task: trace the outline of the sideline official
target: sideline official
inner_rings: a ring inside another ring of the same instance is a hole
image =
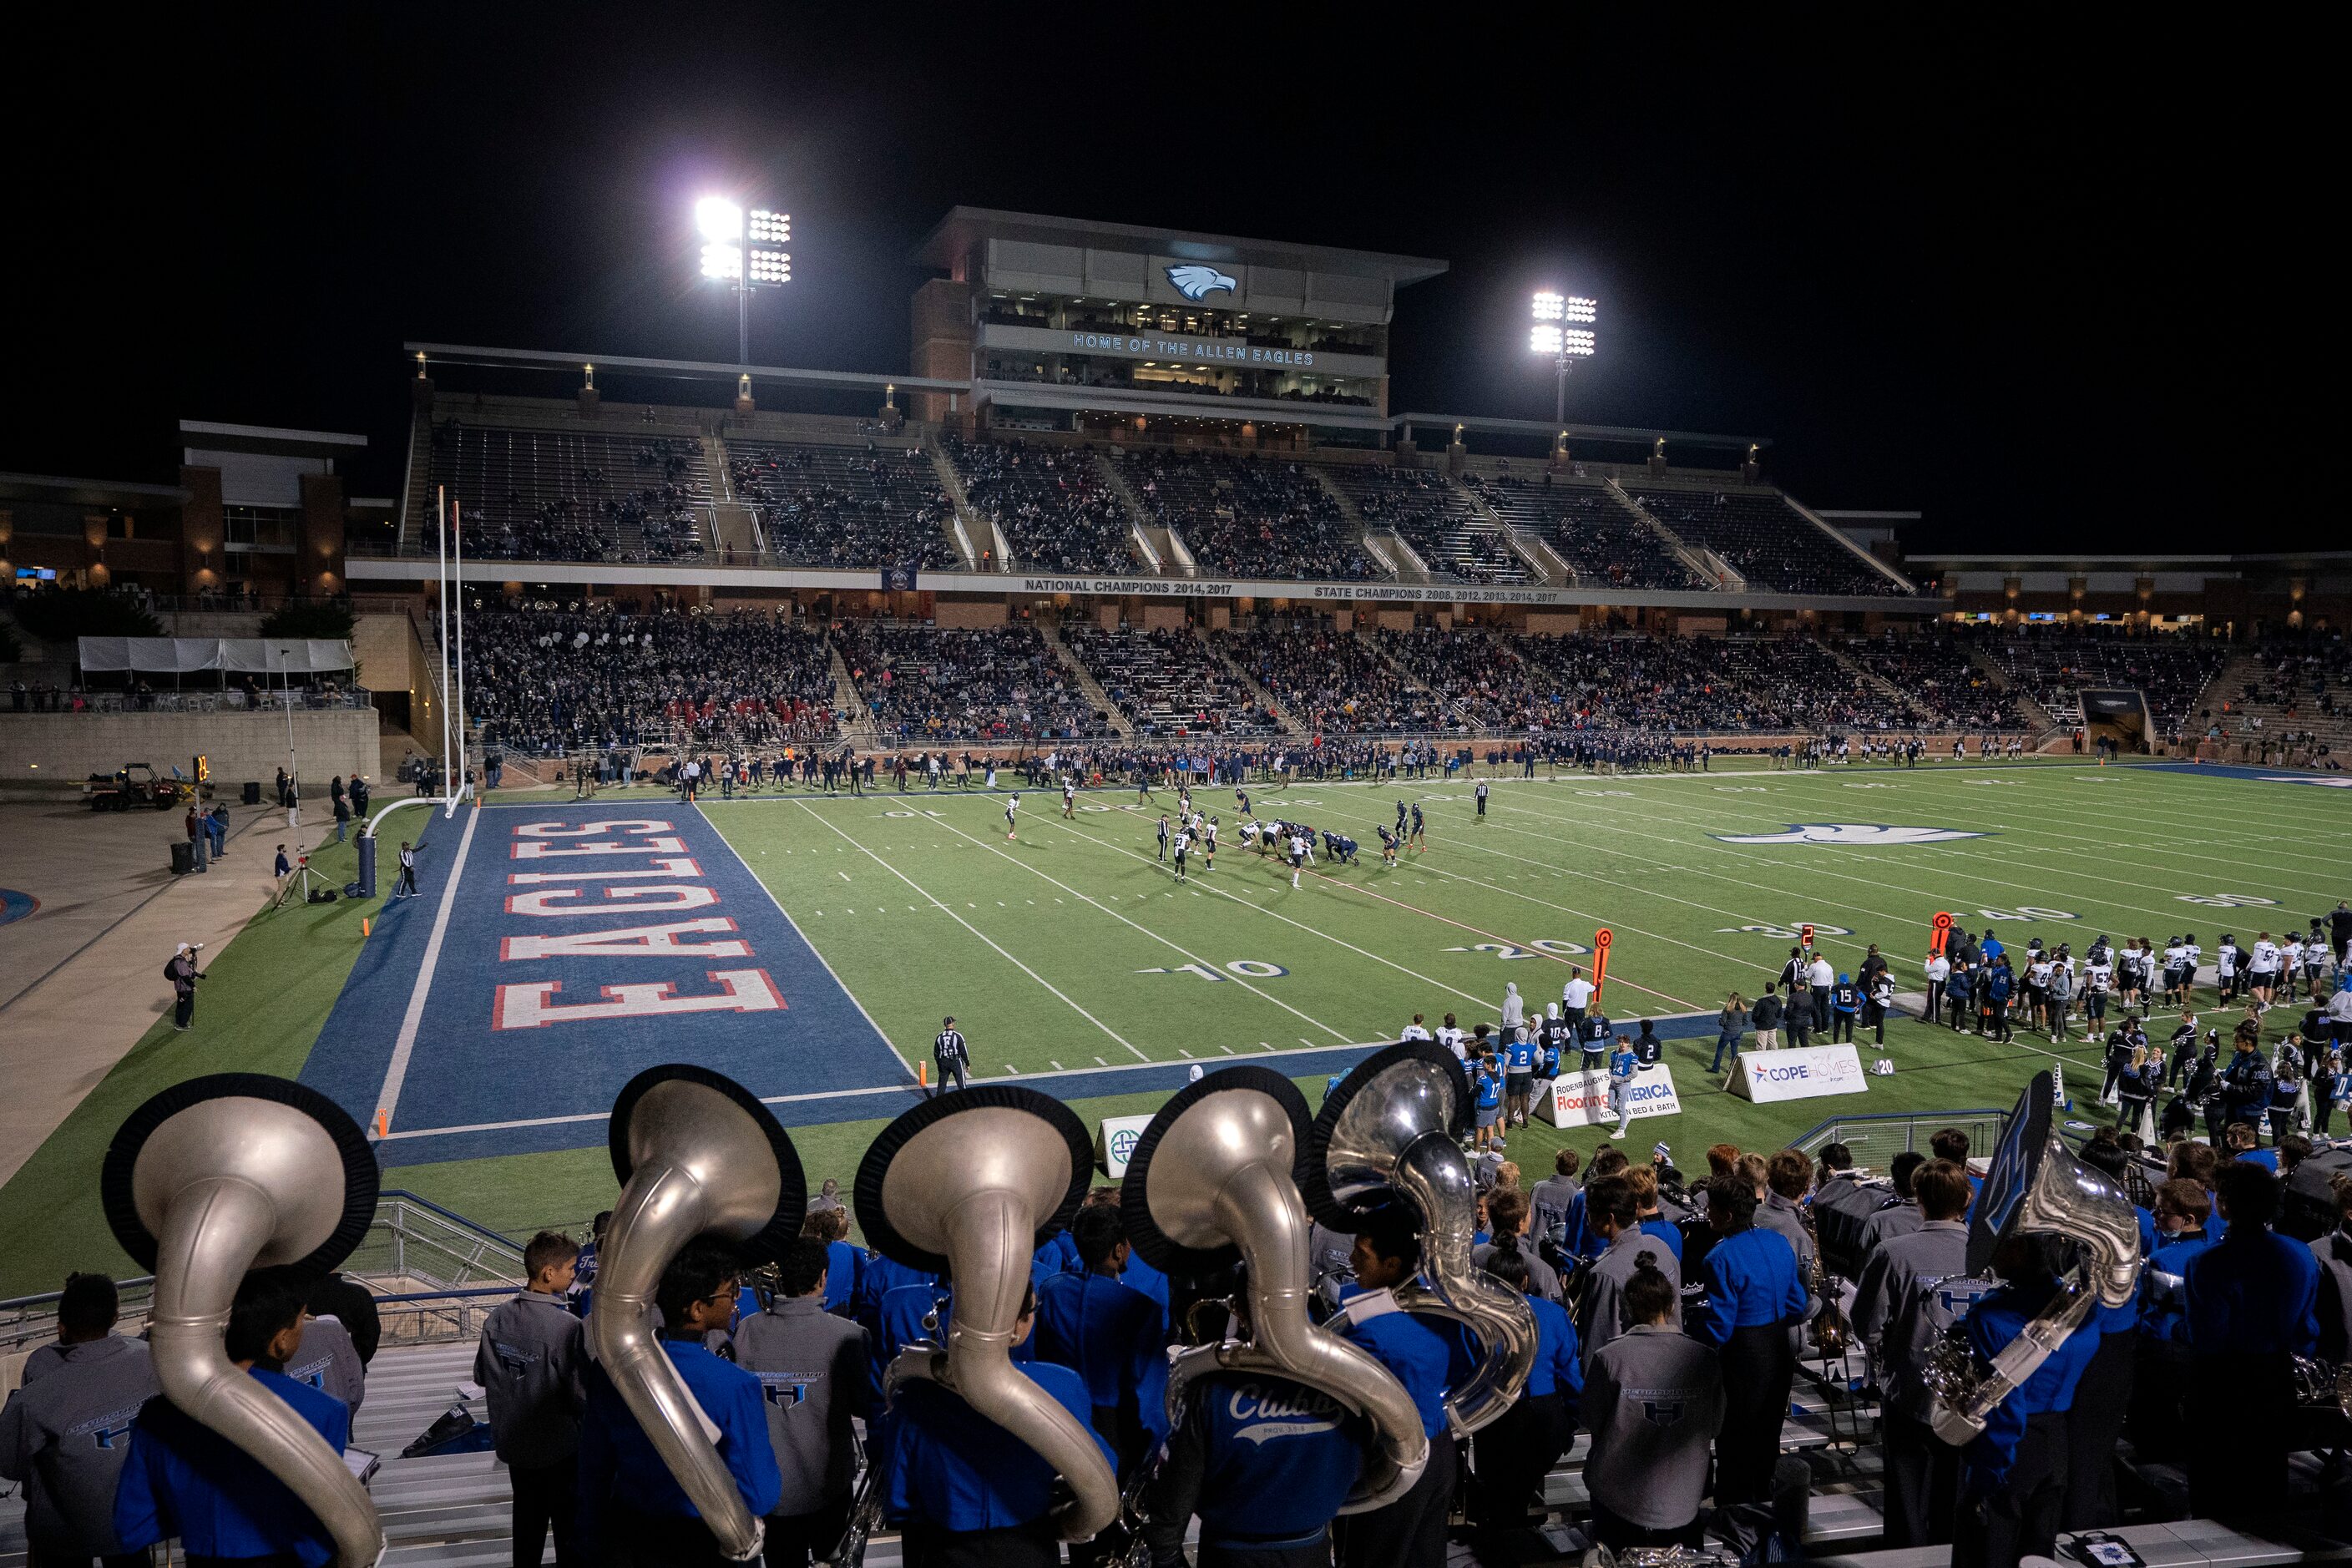
[[[969,1059],[968,1048],[964,1037],[955,1028],[956,1019],[952,1015],[943,1017],[942,1029],[934,1041],[934,1059],[938,1074],[932,1096],[946,1092],[950,1075],[958,1090],[966,1088]]]

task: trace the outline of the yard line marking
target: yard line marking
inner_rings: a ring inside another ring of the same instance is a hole
[[[377,1100],[379,1117],[388,1127],[403,1089],[454,905],[455,898],[481,814],[478,809],[469,812],[442,897]]]
[[[740,852],[713,822],[713,832],[744,867],[745,870],[768,896],[780,915],[801,939],[825,971],[857,1009],[877,1037],[898,1060],[910,1078],[916,1076],[916,1070],[906,1056],[900,1052],[856,994],[844,982],[829,962],[806,936],[772,890],[752,872]],[[697,809],[699,813],[702,809],[698,804]]]
[[[1150,1058],[1113,1029],[969,922],[898,868],[850,837],[836,826],[803,802],[795,802],[801,808],[903,881],[919,896],[929,900],[996,952],[1059,999],[1106,1035],[1143,1061]]]
[[[1036,868],[989,844],[974,839],[975,843],[1005,860],[1026,870],[1184,956],[1189,962],[1207,967],[1207,961],[1163,934],[1136,921]],[[1236,975],[1233,982],[1312,1026],[1344,1039],[1345,1034]],[[950,833],[963,833],[950,822],[945,825]]]
[[[1057,1060],[1053,1060],[1049,1059],[1051,1067],[1057,1071],[1063,1070],[1063,1065]]]

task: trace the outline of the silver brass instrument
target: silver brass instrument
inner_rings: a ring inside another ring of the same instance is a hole
[[[1419,1217],[1423,1279],[1395,1288],[1395,1301],[1402,1310],[1444,1316],[1465,1324],[1485,1346],[1484,1360],[1465,1385],[1449,1393],[1446,1406],[1450,1426],[1465,1436],[1502,1415],[1523,1391],[1538,1352],[1534,1315],[1525,1298],[1485,1274],[1472,1260],[1477,1199],[1471,1171],[1458,1141],[1469,1128],[1471,1104],[1464,1068],[1450,1051],[1433,1043],[1408,1041],[1386,1047],[1361,1063],[1329,1093],[1310,1131],[1300,1184],[1313,1217],[1331,1229],[1354,1233],[1375,1212],[1399,1201]]]
[[[1413,1402],[1391,1373],[1357,1345],[1309,1321],[1308,1218],[1294,1176],[1309,1125],[1304,1098],[1289,1080],[1266,1068],[1244,1064],[1221,1068],[1194,1082],[1163,1106],[1135,1146],[1121,1187],[1122,1215],[1130,1243],[1165,1274],[1200,1276],[1229,1268],[1237,1257],[1245,1265],[1244,1341],[1229,1329],[1219,1343],[1197,1345],[1172,1357],[1166,1405],[1172,1417],[1194,1378],[1215,1370],[1274,1374],[1316,1389],[1373,1424],[1380,1440],[1341,1512],[1375,1509],[1401,1496],[1418,1480],[1428,1460],[1428,1440]]]
[[[342,1262],[363,1237],[374,1214],[380,1175],[374,1159],[357,1124],[331,1100],[297,1083],[261,1075],[225,1074],[187,1080],[147,1100],[118,1130],[103,1163],[100,1189],[110,1226],[125,1250],[155,1275],[149,1332],[157,1382],[173,1405],[251,1457],[301,1500],[333,1537],[341,1563],[364,1568],[381,1558],[386,1539],[376,1508],[341,1458],[305,1420],[226,1358],[224,1336],[239,1283],[250,1268],[289,1266],[316,1279]]]
[[[2340,1366],[2311,1358],[2297,1356],[2293,1359],[2292,1373],[2297,1406],[2307,1410],[2326,1411],[2352,1420],[2352,1363]]]
[[[2120,1186],[2072,1155],[2050,1127],[2053,1088],[2050,1073],[2038,1073],[2018,1102],[1977,1201],[1968,1253],[1969,1273],[1984,1275],[2000,1246],[2014,1235],[2058,1236],[2078,1244],[2083,1254],[2049,1302],[1994,1359],[1990,1373],[1979,1373],[1966,1345],[1951,1338],[1930,1350],[1923,1374],[1937,1404],[1933,1425],[1939,1437],[1958,1447],[1982,1432],[1988,1414],[2020,1386],[2102,1305],[2115,1308],[2133,1300],[2141,1268],[2136,1216]]]
[[[805,1187],[801,1163],[787,1133],[755,1096],[723,1076],[690,1064],[650,1068],[625,1086],[611,1114],[609,1142],[615,1173],[624,1185],[603,1244],[587,1335],[592,1350],[656,1451],[730,1560],[748,1560],[761,1549],[764,1522],[751,1516],[715,1447],[709,1421],[652,1333],[653,1298],[664,1271],[688,1244],[705,1236],[723,1239],[753,1266],[770,1259],[796,1236],[804,1215]]]
[[[902,1114],[875,1140],[859,1168],[854,1203],[863,1234],[878,1251],[909,1267],[950,1275],[956,1302],[943,1346],[919,1342],[902,1351],[888,1368],[886,1394],[916,1378],[934,1381],[1025,1444],[1055,1469],[1075,1497],[1054,1515],[1063,1540],[1087,1541],[1110,1524],[1120,1508],[1118,1480],[1086,1427],[1010,1362],[1013,1339],[1035,1247],[1065,1226],[1083,1199],[1092,1171],[1092,1144],[1076,1114],[1059,1100],[1020,1086],[988,1084],[929,1100]]]
[[[1824,1260],[1817,1222],[1811,1205],[1799,1205],[1798,1215],[1812,1247],[1809,1286],[1822,1308],[1806,1326],[1807,1342],[1812,1352],[1828,1360],[1842,1356],[1853,1341],[1853,1329],[1831,1285]]]

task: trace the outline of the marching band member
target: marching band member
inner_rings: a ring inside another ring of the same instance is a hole
[[[1421,1248],[1414,1226],[1403,1213],[1391,1208],[1375,1215],[1357,1235],[1350,1257],[1357,1287],[1328,1326],[1360,1345],[1395,1375],[1420,1412],[1429,1442],[1429,1461],[1420,1479],[1399,1499],[1379,1509],[1340,1519],[1334,1532],[1341,1568],[1442,1568],[1445,1562],[1446,1522],[1456,1478],[1456,1453],[1444,1409],[1451,1350],[1450,1335],[1398,1308],[1392,1289],[1412,1279],[1420,1267]]]

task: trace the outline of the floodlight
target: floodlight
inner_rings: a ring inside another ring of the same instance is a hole
[[[1563,335],[1560,327],[1549,325],[1537,325],[1530,330],[1529,348],[1532,352],[1540,354],[1557,355],[1563,351]]]
[[[1572,356],[1590,357],[1595,353],[1595,335],[1591,330],[1570,329],[1559,335],[1560,342],[1559,352]]]
[[[1549,291],[1539,291],[1533,297],[1533,318],[1538,321],[1555,321],[1562,319],[1566,302],[1559,294]]]
[[[740,247],[731,244],[709,244],[702,247],[700,268],[703,277],[717,279],[735,279],[740,276],[742,267]]]
[[[1565,319],[1572,321],[1593,322],[1597,318],[1597,300],[1580,297],[1570,297],[1565,302]]]
[[[733,241],[740,238],[743,218],[741,209],[724,197],[709,196],[697,202],[694,211],[697,228],[705,239],[715,241]]]
[[[749,215],[749,237],[756,244],[787,244],[792,237],[790,215],[754,208]]]

